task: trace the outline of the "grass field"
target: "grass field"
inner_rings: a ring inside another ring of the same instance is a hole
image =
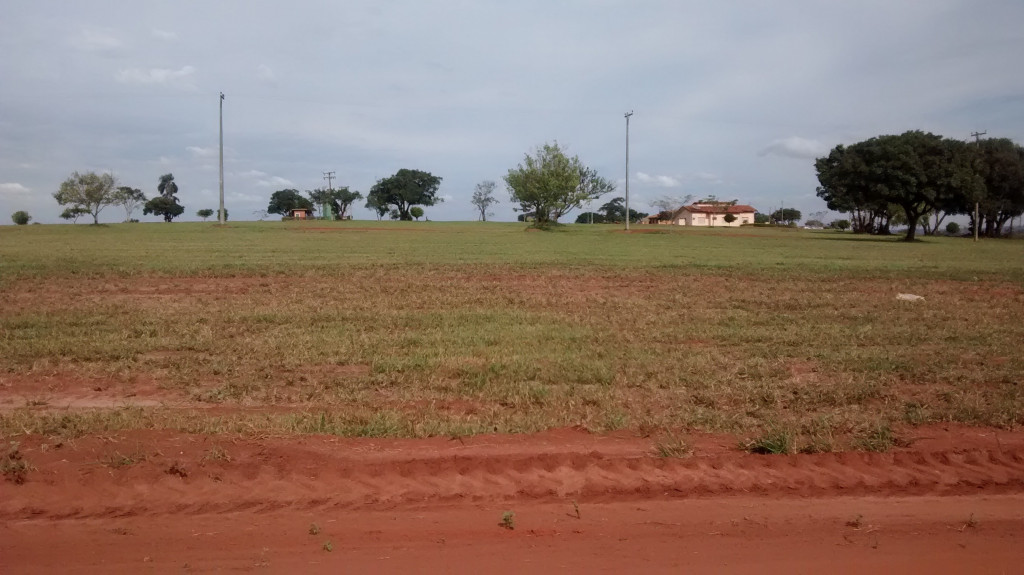
[[[329,433],[342,435],[413,436],[532,431],[575,424],[596,430],[629,429],[642,433],[670,430],[721,431],[782,441],[804,450],[883,449],[897,440],[902,426],[945,421],[1012,427],[1024,423],[1024,242],[935,238],[908,244],[893,239],[785,229],[685,230],[643,227],[629,235],[608,226],[570,226],[551,232],[525,231],[521,224],[363,222],[158,224],[0,227],[0,379],[8,403],[0,415],[0,430],[6,438],[30,432],[70,436],[129,428],[158,428],[255,434]],[[921,303],[895,300],[900,291],[923,295]],[[65,407],[88,395],[89,409]]]

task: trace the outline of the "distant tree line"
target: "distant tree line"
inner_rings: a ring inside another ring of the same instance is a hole
[[[918,225],[926,235],[936,234],[945,217],[951,214],[969,215],[971,229],[977,228],[980,234],[989,237],[1001,237],[1006,222],[1024,213],[1024,148],[1007,139],[987,139],[969,143],[919,131],[910,131],[899,135],[883,135],[847,146],[837,145],[827,157],[816,159],[815,166],[820,184],[816,195],[826,201],[829,209],[850,214],[850,223],[855,233],[889,234],[892,225],[907,225],[906,240],[914,240]],[[977,222],[974,215],[975,204],[978,208]]]

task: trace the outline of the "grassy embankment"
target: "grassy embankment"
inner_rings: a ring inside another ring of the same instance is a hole
[[[402,436],[530,431],[568,425],[647,432],[688,429],[755,435],[772,431],[809,450],[884,444],[892,428],[941,420],[1009,427],[1024,423],[1024,291],[1024,251],[1021,242],[929,238],[913,244],[848,234],[750,228],[727,230],[666,230],[626,235],[608,226],[571,226],[552,232],[525,232],[521,224],[308,222],[304,223],[235,223],[224,230],[208,224],[1,227],[0,237],[0,379],[40,387],[29,408],[0,411],[0,432],[74,435],[130,428],[170,428],[201,432]],[[166,406],[59,410],[67,380],[80,380],[82,389],[121,389],[128,398],[139,385],[159,387]],[[924,295],[924,302],[897,302],[898,291]],[[54,380],[64,380],[61,389],[46,389]]]

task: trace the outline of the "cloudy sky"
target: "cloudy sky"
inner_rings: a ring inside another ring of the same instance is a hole
[[[815,195],[813,159],[837,144],[915,128],[964,139],[975,129],[1024,142],[1024,75],[1017,69],[1024,50],[1024,3],[1019,0],[739,1],[710,2],[622,0],[416,1],[99,1],[51,2],[0,0],[0,216],[24,208],[42,223],[60,221],[52,194],[72,171],[113,171],[119,182],[155,195],[159,175],[173,172],[188,216],[217,204],[218,93],[224,91],[226,199],[232,219],[253,219],[275,189],[323,187],[323,171],[335,171],[338,183],[366,193],[375,181],[405,167],[441,175],[444,202],[426,211],[435,220],[474,219],[470,196],[477,181],[499,181],[497,219],[515,218],[500,178],[536,146],[556,140],[622,188],[625,178],[625,111],[634,110],[630,128],[630,203],[648,211],[647,202],[662,196],[717,195],[768,211],[783,202],[807,213],[825,209]],[[101,221],[122,221],[125,212],[114,206],[101,213]],[[361,205],[355,217],[372,218]]]

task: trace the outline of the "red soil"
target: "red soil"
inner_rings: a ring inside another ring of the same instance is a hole
[[[266,570],[273,572],[521,572],[527,569],[563,572],[920,572],[1014,572],[1024,556],[1024,433],[951,427],[919,428],[911,446],[883,454],[856,453],[761,457],[735,451],[735,438],[719,436],[688,437],[695,454],[682,460],[653,457],[653,440],[622,434],[597,436],[570,429],[527,436],[485,436],[461,439],[389,440],[318,437],[248,439],[140,431],[57,444],[35,436],[22,442],[21,451],[34,468],[23,485],[0,482],[0,571],[5,573]],[[504,511],[513,511],[514,530],[499,527]]]

